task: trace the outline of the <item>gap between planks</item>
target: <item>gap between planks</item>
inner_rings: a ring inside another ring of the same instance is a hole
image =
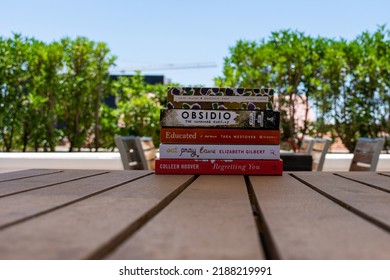
[[[104,244],[88,256],[85,258],[88,260],[93,260],[104,259],[127,240],[143,226],[167,206],[181,193],[199,177],[197,174],[191,177],[181,185],[173,192],[144,214],[115,236],[108,242]]]
[[[280,259],[276,247],[272,238],[268,227],[266,223],[262,212],[255,194],[250,178],[246,174],[245,180],[248,192],[249,199],[252,206],[253,214],[257,228],[260,242],[262,246],[265,256],[265,260],[273,260]]]
[[[52,212],[66,207],[76,203],[87,199],[106,192],[136,180],[152,175],[154,173],[145,173],[147,174],[140,175],[120,183],[111,186],[107,188],[100,190],[67,202],[57,206],[44,210],[29,216],[18,219],[0,226],[0,230],[2,230],[21,223],[29,220],[35,218],[48,214]],[[75,179],[70,180],[65,182],[59,182],[55,184],[50,184],[50,186],[60,184],[71,182],[77,180],[110,173],[111,172],[102,172],[104,173],[95,174]],[[35,190],[45,188],[43,187],[40,187],[29,190]],[[27,192],[26,191],[22,191],[17,193]],[[49,186],[44,186],[47,187]],[[5,195],[8,196],[10,195]]]
[[[2,198],[11,196],[27,192],[45,188],[53,186],[60,184],[67,183],[75,181],[82,179],[88,178],[96,176],[103,175],[109,173],[108,171],[106,172],[102,172],[91,174],[73,178],[74,179],[70,179],[52,183],[27,189],[6,194],[2,195],[0,195],[0,198]],[[50,173],[48,174],[40,174],[43,176],[55,174],[56,173]],[[18,178],[21,179],[26,179],[24,178]],[[61,173],[63,172],[59,172],[57,173]],[[4,183],[2,182],[0,182],[0,183]],[[32,176],[35,177],[37,176]],[[17,180],[19,179],[14,179]]]
[[[362,181],[363,180],[356,179],[346,176],[343,175],[338,173],[333,173],[333,175],[349,180],[355,182],[359,183],[372,188],[389,193],[390,193],[390,188],[388,189],[383,188],[379,186],[374,185],[370,183]],[[363,172],[365,172],[364,170]],[[379,175],[381,175],[380,173]]]
[[[322,195],[328,199],[336,203],[345,209],[353,213],[367,221],[379,227],[389,233],[390,233],[390,226],[383,222],[367,214],[339,199],[316,187],[310,183],[301,178],[300,178],[294,174],[290,173],[289,175],[310,188]],[[343,176],[339,176],[339,177],[353,181],[356,181],[349,178]],[[336,175],[338,174],[333,174]],[[362,182],[357,182],[360,183]]]
[[[21,177],[17,177],[6,179],[0,179],[0,183],[18,180],[23,179],[36,177],[41,176],[54,174],[64,172],[63,170],[58,170],[52,171],[46,170],[39,170],[33,169],[31,170],[27,170],[33,173],[34,173],[34,171],[40,172],[35,174],[27,175],[22,175]],[[17,171],[9,173],[5,173],[2,175],[17,175],[18,173],[27,172],[25,171]],[[44,171],[49,171],[45,173]],[[5,177],[7,176],[3,176],[1,177]],[[42,171],[41,173],[40,171]]]

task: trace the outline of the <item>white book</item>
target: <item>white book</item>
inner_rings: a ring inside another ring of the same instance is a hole
[[[278,111],[264,110],[204,110],[170,109],[162,109],[160,113],[160,123],[161,127],[213,127],[236,128],[259,129],[270,129],[279,130],[280,114]]]
[[[280,159],[280,145],[224,145],[190,144],[168,144],[162,143],[160,146],[160,158],[165,159],[241,159],[252,159],[256,160],[267,159],[272,159],[276,160]]]

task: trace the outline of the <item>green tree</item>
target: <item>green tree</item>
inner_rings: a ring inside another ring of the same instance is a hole
[[[359,136],[370,137],[377,137],[381,132],[390,131],[389,116],[390,108],[389,104],[390,98],[390,42],[390,30],[385,30],[385,26],[381,26],[375,33],[371,34],[365,31],[354,41],[362,47],[361,51],[362,53],[359,65],[353,73],[354,79],[353,79],[351,95],[355,97],[356,101],[354,105],[358,107],[357,113],[358,115],[355,120],[358,124]]]
[[[118,118],[117,109],[111,108],[105,104],[101,105],[100,113],[99,128],[100,128],[99,135],[99,144],[101,148],[113,150],[116,147],[114,139],[114,135],[119,133],[120,129],[118,125]]]
[[[64,61],[65,65],[64,78],[64,86],[60,94],[59,105],[62,111],[59,116],[61,121],[64,126],[63,130],[70,143],[69,152],[76,148],[80,150],[82,145],[86,142],[89,131],[93,121],[93,105],[90,95],[92,86],[89,74],[90,62],[90,54],[94,44],[85,38],[78,38],[73,41],[69,38],[65,38],[61,40],[64,50]]]
[[[345,53],[345,49],[348,45],[346,41],[344,40],[337,41],[328,39],[325,43],[325,47],[323,49],[323,53],[319,68],[320,70],[317,81],[317,86],[315,89],[315,94],[311,95],[316,115],[315,130],[317,134],[324,134],[331,132],[333,138],[337,137],[334,129],[336,112],[334,109],[337,104],[337,98],[344,87],[345,75],[348,69]],[[340,115],[340,111],[336,114]]]
[[[282,140],[289,141],[295,150],[299,145],[303,138],[308,132],[310,124],[308,118],[308,113],[310,109],[309,99],[313,93],[313,88],[315,88],[315,81],[310,77],[314,77],[318,72],[317,60],[320,60],[321,51],[320,44],[316,45],[314,39],[300,32],[286,30],[279,32],[273,32],[268,44],[270,49],[270,56],[271,70],[273,68],[272,83],[277,85],[278,97],[278,106],[275,108],[280,111],[283,117],[281,123],[283,135]],[[304,110],[303,114],[304,118],[302,124],[298,124],[298,110]],[[298,136],[299,131],[301,135],[300,139]]]
[[[25,89],[25,85],[28,80],[30,75],[27,66],[27,62],[29,47],[29,40],[23,37],[19,34],[14,34],[13,38],[5,39],[1,39],[0,58],[0,67],[1,79],[0,84],[1,88],[0,103],[1,110],[0,111],[0,132],[5,151],[11,151],[14,145],[15,140],[18,135],[20,135],[22,129],[21,114],[23,114],[23,107],[25,103],[24,93]]]
[[[4,117],[5,119],[7,105],[6,102],[7,102],[6,98],[7,88],[6,84],[7,82],[6,75],[8,63],[8,58],[7,60],[8,52],[8,44],[6,39],[0,36],[0,145],[5,148],[5,143],[3,139],[5,132],[5,127],[6,123],[4,121]]]
[[[103,104],[103,99],[109,94],[110,90],[110,81],[109,68],[115,63],[116,57],[109,55],[109,50],[105,43],[98,43],[95,48],[93,52],[93,71],[92,69],[93,80],[95,83],[95,89],[96,93],[94,96],[94,102],[95,106],[94,111],[94,141],[95,151],[98,151],[99,147],[102,145],[103,141],[100,141],[100,132],[102,129],[101,121],[102,117],[108,117],[108,115],[104,114],[109,108]]]
[[[40,148],[46,150],[55,151],[55,147],[58,142],[60,135],[56,129],[58,106],[57,107],[58,96],[62,83],[62,76],[60,72],[63,66],[62,62],[63,52],[61,47],[58,43],[54,43],[47,45],[41,42],[34,40],[30,40],[30,55],[28,59],[28,68],[30,75],[29,79],[25,85],[26,94],[25,99],[24,113],[21,118],[23,123],[23,151],[25,151],[30,143],[36,152]]]
[[[139,71],[133,77],[120,77],[115,83],[115,90],[117,94],[118,102],[118,107],[116,111],[116,114],[118,122],[118,134],[123,135],[149,136],[153,138],[154,143],[157,147],[159,145],[160,127],[160,110],[166,106],[166,99],[167,85],[158,84],[154,85],[146,84],[143,77]]]
[[[50,151],[54,151],[59,139],[62,135],[56,127],[58,122],[59,106],[59,96],[63,86],[63,76],[62,74],[64,65],[63,64],[64,51],[60,43],[54,42],[46,46],[46,50],[44,58],[44,81],[42,84],[41,91],[46,103],[44,106],[42,115],[44,116],[43,122],[45,125],[45,137],[44,150],[48,145]]]
[[[61,98],[59,102],[62,111],[61,118],[64,128],[64,133],[68,138],[70,142],[70,146],[69,150],[80,149],[86,142],[90,142],[96,139],[95,145],[96,151],[99,146],[99,120],[101,109],[101,103],[103,98],[107,93],[109,75],[108,74],[108,67],[114,63],[115,58],[108,55],[109,51],[104,43],[97,44],[82,37],[72,40],[66,38],[61,41],[64,48],[65,60],[64,86],[61,93]],[[94,132],[98,134],[93,135]]]
[[[216,86],[247,87],[274,87],[278,93],[276,101],[275,109],[281,112],[281,118],[282,140],[287,141],[294,138],[298,145],[306,134],[321,136],[331,132],[332,137],[339,137],[350,151],[352,152],[359,136],[376,137],[390,130],[389,124],[390,108],[389,104],[390,78],[390,48],[389,31],[382,26],[373,34],[364,32],[350,43],[343,39],[333,40],[319,37],[315,39],[300,32],[287,30],[272,33],[268,40],[262,39],[258,43],[250,41],[239,40],[234,47],[230,48],[230,56],[225,58],[223,76],[215,79]],[[317,118],[315,123],[309,122],[308,115],[310,108],[315,110]],[[298,110],[303,110],[303,123],[298,125],[296,116]]]
[[[310,78],[319,71],[317,64],[319,54],[314,52],[320,46],[315,46],[313,39],[301,33],[288,30],[277,32],[273,32],[271,36],[267,41],[263,39],[258,43],[254,42],[238,41],[235,47],[230,48],[231,56],[226,58],[223,71],[224,77],[218,77],[214,80],[217,86],[250,87],[274,87],[278,92],[275,109],[281,112],[282,141],[290,141],[293,139],[297,139],[298,127],[296,115],[297,107],[304,106],[306,113],[304,122],[300,132],[304,135],[308,132],[309,128],[308,116],[309,106],[309,90],[316,86],[315,80]]]
[[[324,117],[326,123],[317,122],[317,128],[322,131],[331,131],[335,137],[339,137],[347,148],[352,152],[359,137],[378,137],[383,132],[390,131],[389,122],[389,75],[390,69],[388,60],[390,48],[389,39],[389,32],[381,27],[373,34],[365,32],[349,43],[344,40],[332,41],[327,49],[323,63],[322,82],[320,93],[315,100],[317,108]]]

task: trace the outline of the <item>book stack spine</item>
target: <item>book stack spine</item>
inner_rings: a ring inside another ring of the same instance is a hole
[[[273,110],[272,106],[274,89],[215,88],[187,88],[173,87],[168,89],[168,108],[161,110],[160,120],[161,132],[160,158],[156,160],[155,174],[230,174],[253,175],[282,175],[283,163],[280,159],[280,132],[279,128],[280,120],[279,112]]]

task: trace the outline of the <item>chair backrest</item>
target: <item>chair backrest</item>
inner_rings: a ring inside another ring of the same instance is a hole
[[[156,150],[152,140],[150,137],[128,136],[123,136],[115,135],[115,142],[120,154],[123,166],[125,170],[147,170],[154,169],[154,163],[156,155]]]
[[[314,142],[314,140],[310,138],[304,138],[301,145],[300,150],[303,153],[307,154],[311,154]]]
[[[330,146],[331,140],[329,139],[319,138],[315,138],[311,140],[313,141],[313,143],[311,153],[313,160],[312,170],[315,171],[322,171],[325,160],[326,155],[328,150]]]
[[[141,137],[141,144],[148,167],[149,170],[154,170],[155,168],[155,162],[157,154],[157,150],[155,146],[151,137]]]
[[[349,171],[375,171],[379,160],[379,157],[384,145],[384,139],[378,138],[373,139],[371,138],[359,138],[357,143],[355,147],[353,158],[350,167]]]

